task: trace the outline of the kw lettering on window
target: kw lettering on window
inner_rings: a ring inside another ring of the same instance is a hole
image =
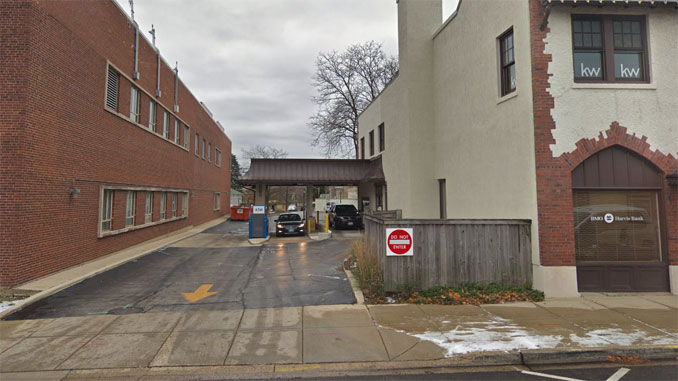
[[[633,68],[625,67],[624,64],[620,64],[621,72],[621,77],[624,78],[639,78],[640,76],[640,68]]]
[[[580,72],[581,70],[581,76],[586,77],[599,77],[601,72],[601,68],[599,67],[595,68],[591,67],[585,67],[583,63],[581,63],[581,67]]]

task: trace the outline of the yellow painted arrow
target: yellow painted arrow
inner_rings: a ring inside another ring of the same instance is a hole
[[[216,294],[218,292],[211,292],[209,291],[213,284],[202,284],[195,292],[187,293],[182,293],[185,299],[192,303],[200,300],[212,295]]]

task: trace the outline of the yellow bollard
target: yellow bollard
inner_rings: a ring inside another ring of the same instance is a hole
[[[328,232],[329,222],[329,217],[327,213],[325,213],[325,219],[324,232],[326,233]]]
[[[308,224],[308,229],[307,231],[309,235],[311,232],[311,228],[312,218],[309,218],[308,221],[307,226]]]

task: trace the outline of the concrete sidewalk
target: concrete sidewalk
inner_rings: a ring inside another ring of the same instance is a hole
[[[153,379],[184,378],[194,374],[218,374],[222,377],[267,377],[301,375],[305,372],[332,369],[381,369],[481,365],[527,365],[597,361],[606,361],[606,356],[631,355],[653,359],[676,359],[678,352],[678,298],[670,295],[611,296],[600,294],[587,294],[581,298],[548,300],[544,302],[476,306],[386,305],[371,306],[349,305],[295,307],[276,309],[88,316],[24,321],[0,321],[0,380],[27,378],[91,378],[116,376],[135,379]]]

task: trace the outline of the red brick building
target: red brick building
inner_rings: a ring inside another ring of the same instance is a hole
[[[0,9],[1,70],[0,75],[0,243],[0,286],[13,286],[100,257],[183,228],[200,224],[227,215],[230,196],[231,141],[203,104],[199,102],[150,42],[143,37],[137,26],[114,1],[89,2],[22,0],[1,2]]]

